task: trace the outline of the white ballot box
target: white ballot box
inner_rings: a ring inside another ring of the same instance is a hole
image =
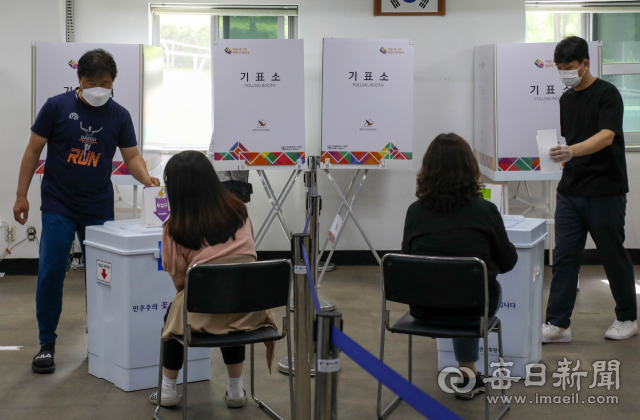
[[[169,274],[163,271],[160,256],[161,228],[141,228],[139,220],[109,221],[103,226],[93,226],[86,229],[86,262],[89,373],[112,383],[122,390],[131,391],[157,387],[160,350],[160,338],[167,306],[173,301],[176,291]],[[189,382],[209,380],[211,350],[206,348],[194,348],[189,350]],[[182,383],[182,370],[177,382]]]
[[[546,228],[546,220],[525,218],[521,216],[503,216],[508,237],[517,249],[518,261],[513,270],[496,278],[502,286],[502,303],[496,314],[502,323],[503,343],[503,352],[506,368],[510,370],[512,377],[526,377],[526,364],[540,362],[542,350],[541,337],[542,317],[543,313],[542,298],[544,271],[544,241],[547,235]],[[442,370],[447,367],[458,367],[455,359],[451,339],[438,339],[438,369]],[[490,366],[494,362],[498,363],[498,333],[491,333],[489,337],[489,375],[499,366]],[[484,367],[484,344],[482,338],[479,342],[480,358],[475,367],[485,375],[487,371]]]

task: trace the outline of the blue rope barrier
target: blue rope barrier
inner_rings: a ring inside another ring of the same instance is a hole
[[[306,220],[304,229],[303,233],[307,234],[308,228],[310,224],[312,213],[312,205],[310,209],[309,208],[308,216]]]
[[[426,418],[441,420],[462,420],[462,418],[455,414],[411,383],[382,362],[333,325],[331,339],[333,344],[371,375],[381,382],[394,393],[399,396]]]
[[[317,292],[313,280],[310,267],[309,261],[305,247],[302,245],[303,252],[302,253],[306,268],[307,273],[307,277],[311,293],[315,308],[316,313],[321,312],[321,308],[318,297]]]

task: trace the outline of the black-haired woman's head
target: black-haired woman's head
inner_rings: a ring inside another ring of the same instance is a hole
[[[470,203],[476,197],[480,195],[479,190],[481,186],[479,182],[480,173],[476,160],[470,147],[466,141],[456,134],[451,133],[439,135],[433,140],[424,156],[421,169],[418,174],[416,195],[421,203],[427,207],[443,214],[450,213],[461,207]]]
[[[185,151],[173,156],[166,165],[164,172],[164,178],[171,211],[171,216],[165,223],[168,232],[175,242],[186,248],[197,250],[205,246],[211,246],[226,242],[230,239],[235,239],[235,234],[245,223],[248,216],[246,206],[223,187],[211,163],[202,153],[194,151]]]

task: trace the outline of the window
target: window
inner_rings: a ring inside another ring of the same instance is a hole
[[[210,5],[179,5],[151,4],[151,11],[153,19],[152,32],[153,45],[162,47],[164,51],[164,120],[170,122],[165,129],[165,136],[161,147],[163,151],[192,149],[193,150],[207,150],[209,145],[213,128],[213,98],[211,64],[211,46],[219,39],[284,39],[297,38],[297,8],[293,6],[274,7],[266,6],[245,7],[237,6],[230,7]]]
[[[640,2],[626,2],[625,7],[609,5],[600,1],[598,5],[589,2],[527,1],[527,17],[526,42],[556,42],[569,35],[578,35],[586,39],[602,41],[602,79],[612,83],[619,89],[625,105],[624,120],[625,140],[628,150],[640,150]]]
[[[533,12],[527,14],[526,27],[526,42],[538,43],[541,42],[558,42],[566,36],[574,35],[578,36],[582,36],[582,18],[580,13],[549,13]]]
[[[623,125],[626,135],[628,144],[634,143],[640,146],[640,27],[640,13],[595,13],[592,19],[592,38],[603,41],[603,79],[609,81],[618,88],[623,98],[625,109]]]
[[[211,70],[211,20],[209,16],[165,14],[159,17],[159,45],[164,49],[164,72],[163,91],[165,102],[163,120],[169,122],[164,126],[166,138],[171,140],[173,145],[183,148],[202,148],[208,146],[212,131]]]

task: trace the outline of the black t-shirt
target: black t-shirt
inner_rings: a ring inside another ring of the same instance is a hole
[[[442,214],[428,208],[418,201],[414,202],[408,209],[405,222],[402,249],[403,254],[452,257],[476,257],[484,261],[488,272],[490,303],[490,314],[496,310],[500,291],[500,287],[496,279],[497,275],[512,270],[518,260],[518,256],[515,248],[508,238],[502,217],[494,204],[478,197],[469,204],[449,214]],[[422,308],[411,306],[411,314],[416,318],[445,318],[447,314],[442,310],[432,312]],[[458,312],[453,316],[465,315]]]
[[[563,94],[560,100],[561,135],[566,138],[567,145],[574,145],[586,140],[605,129],[615,132],[615,137],[611,145],[593,154],[573,158],[565,164],[562,178],[558,187],[558,193],[573,196],[594,196],[621,195],[629,192],[624,142],[623,123],[624,106],[621,96],[615,85],[597,78],[592,85],[581,91],[576,91],[572,88]]]

